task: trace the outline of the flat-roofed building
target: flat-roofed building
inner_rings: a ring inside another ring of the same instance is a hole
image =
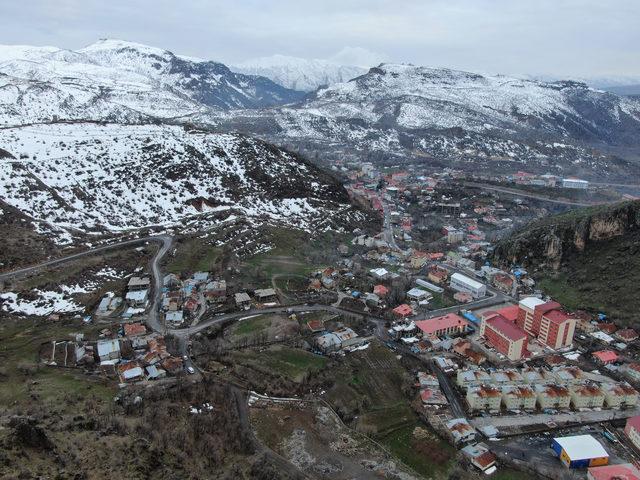
[[[537,384],[532,387],[536,393],[538,406],[542,409],[567,409],[570,407],[571,399],[571,393],[568,388],[557,384]]]
[[[571,393],[571,404],[575,409],[588,408],[601,408],[604,404],[605,394],[602,388],[595,384],[583,384],[570,385],[569,389]]]
[[[605,395],[605,405],[610,408],[619,408],[633,406],[637,405],[638,401],[638,392],[628,384],[624,383],[618,383],[616,384],[605,384],[601,387]]]
[[[560,383],[569,385],[574,384],[578,384],[584,382],[586,378],[584,372],[580,368],[572,366],[560,366],[552,369],[551,372],[544,372],[545,379],[556,380]]]
[[[453,273],[450,278],[450,287],[459,292],[465,292],[471,294],[474,299],[480,298],[486,296],[486,285],[459,273]]]
[[[542,375],[539,370],[533,367],[525,367],[520,372],[523,378],[525,383],[532,384],[539,384],[544,382],[544,379]]]
[[[608,464],[609,455],[601,444],[592,435],[579,435],[581,436],[558,437],[553,439],[552,443],[552,447],[554,451],[564,465],[569,468],[582,468],[606,465]]]
[[[502,402],[507,410],[517,410],[521,409],[528,410],[534,410],[536,407],[537,399],[537,395],[531,387],[522,385],[507,385],[502,387]]]
[[[466,397],[470,410],[480,410],[499,411],[500,409],[502,397],[502,393],[500,389],[490,385],[479,385],[481,386],[468,387]]]

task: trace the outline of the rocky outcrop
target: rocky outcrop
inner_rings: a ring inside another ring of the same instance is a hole
[[[636,232],[640,230],[640,201],[631,201],[608,206],[601,206],[567,212],[561,215],[546,218],[533,222],[497,244],[494,253],[494,259],[500,263],[517,263],[526,266],[544,265],[557,270],[568,257],[582,254],[602,242]]]

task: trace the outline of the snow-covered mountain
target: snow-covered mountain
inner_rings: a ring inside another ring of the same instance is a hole
[[[264,77],[234,73],[221,63],[177,56],[168,51],[135,43],[106,39],[77,51],[47,47],[0,46],[0,124],[20,124],[65,119],[85,119],[135,122],[150,117],[165,119],[184,119],[214,115],[220,111],[239,108],[262,108],[289,103],[300,99],[303,94],[283,87]]]
[[[457,161],[475,169],[487,161],[504,161],[537,164],[542,168],[570,171],[585,168],[592,171],[632,167],[619,159],[611,159],[605,149],[611,147],[640,150],[640,101],[589,88],[586,84],[568,81],[550,83],[499,76],[485,76],[473,73],[405,65],[383,64],[352,80],[320,89],[301,103],[263,112],[244,112],[246,125],[252,125],[251,117],[266,115],[274,120],[269,138],[288,144],[297,143],[307,150],[353,152],[373,158],[435,159],[445,162]],[[264,122],[253,121],[265,133]]]
[[[229,67],[234,71],[246,74],[264,76],[278,84],[290,89],[310,92],[322,87],[348,81],[367,72],[367,68],[337,64],[327,60],[315,59],[306,59],[281,55],[274,55],[246,61]]]
[[[351,225],[363,219],[362,214],[350,205],[347,193],[338,182],[301,158],[262,141],[238,135],[209,133],[177,126],[76,123],[40,125],[0,129],[0,144],[4,150],[0,165],[0,204],[16,208],[31,219],[37,230],[54,235],[60,241],[69,241],[73,232],[115,232],[153,225],[168,226],[185,225],[193,221],[205,222],[212,215],[217,222],[222,218],[244,217],[257,224],[282,224],[310,230]]]

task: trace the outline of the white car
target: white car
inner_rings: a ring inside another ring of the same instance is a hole
[[[193,374],[195,373],[195,369],[191,366],[187,367],[187,370],[189,374]]]

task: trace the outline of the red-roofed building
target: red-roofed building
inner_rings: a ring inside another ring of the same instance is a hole
[[[379,297],[383,297],[387,295],[389,291],[389,290],[385,285],[379,284],[374,286],[373,293],[379,296]]]
[[[432,282],[436,284],[441,284],[445,283],[448,277],[448,272],[445,268],[438,266],[434,266],[429,268],[428,275],[428,279]]]
[[[635,416],[627,419],[626,425],[624,431],[636,448],[640,449],[640,416]]]
[[[517,319],[518,315],[519,307],[518,305],[509,305],[511,306],[504,307],[495,311],[495,312],[511,322],[515,323]]]
[[[634,329],[630,328],[625,328],[627,329],[622,329],[617,331],[615,335],[622,340],[626,342],[630,342],[637,339],[638,338],[638,334]]]
[[[425,320],[415,322],[417,327],[427,336],[435,337],[460,333],[464,333],[467,329],[469,325],[465,319],[456,314],[451,313],[446,315]]]
[[[618,360],[618,355],[614,351],[610,350],[603,350],[592,353],[592,355],[596,361],[602,364],[609,364],[614,362]]]
[[[435,252],[431,253],[428,253],[428,259],[431,261],[436,261],[441,259],[446,255],[442,252]]]
[[[614,323],[610,322],[598,322],[597,325],[598,329],[606,333],[611,335],[617,331],[617,327]]]
[[[125,324],[124,327],[124,335],[127,336],[135,336],[142,335],[146,334],[146,327],[143,325],[139,323],[132,323],[130,324]]]
[[[511,360],[516,361],[521,359],[527,355],[527,350],[528,338],[526,333],[512,322],[497,313],[493,313],[493,315],[486,315],[486,311],[480,326],[480,335],[485,337],[491,346]]]
[[[588,469],[587,480],[640,480],[640,470],[632,464],[628,463],[626,464],[618,464],[596,467],[592,467]]]
[[[509,293],[511,292],[513,286],[514,280],[510,275],[502,273],[497,273],[493,278],[492,282],[493,282],[494,286],[504,292]]]
[[[393,309],[393,313],[398,317],[405,318],[410,316],[413,315],[413,310],[410,306],[406,304],[403,304]]]
[[[535,297],[528,297],[520,301],[519,308],[518,317],[516,321],[517,326],[529,334],[537,338],[543,344],[554,349],[558,349],[572,345],[577,320],[572,316],[563,311],[561,305],[554,301],[545,302]]]

